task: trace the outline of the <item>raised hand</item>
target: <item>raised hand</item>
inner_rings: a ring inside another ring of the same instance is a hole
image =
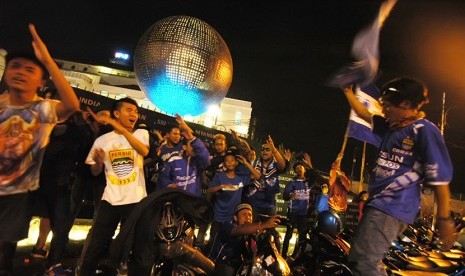
[[[284,149],[284,156],[287,161],[290,161],[292,157],[292,154],[291,150],[287,149]]]
[[[313,165],[312,164],[310,155],[308,153],[304,152],[302,162],[310,168],[313,168]]]
[[[266,140],[266,142],[271,148],[272,153],[273,153],[277,150],[272,139],[270,135],[269,134]]]
[[[32,42],[32,46],[34,50],[34,52],[36,56],[41,62],[45,64],[50,64],[48,63],[53,62],[53,60],[46,46],[38,34],[33,24],[29,24],[28,26],[33,39]]]

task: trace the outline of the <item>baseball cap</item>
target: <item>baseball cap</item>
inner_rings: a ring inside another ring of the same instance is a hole
[[[230,148],[226,151],[225,156],[230,155],[234,156],[235,157],[241,153],[237,150],[237,148],[232,147]]]
[[[235,208],[235,214],[236,214],[240,211],[244,209],[248,209],[248,210],[252,211],[252,208],[250,204],[244,203],[240,203],[242,204],[238,204]]]

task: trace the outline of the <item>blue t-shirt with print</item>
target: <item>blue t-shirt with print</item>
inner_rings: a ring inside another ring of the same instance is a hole
[[[214,207],[214,220],[217,222],[221,222],[232,221],[234,216],[234,207],[241,203],[242,193],[243,187],[250,185],[250,172],[247,174],[237,174],[237,172],[233,178],[228,177],[225,171],[220,173],[216,174],[210,184],[210,187],[215,187],[219,186],[223,184],[230,184],[238,187],[237,190],[222,190],[216,193],[215,192]]]
[[[309,207],[310,192],[310,188],[308,184],[305,179],[294,179],[286,185],[284,193],[284,198],[289,198],[291,193],[297,194],[297,199],[291,199],[289,205],[289,213],[293,215],[306,215]]]
[[[389,130],[385,118],[378,116],[373,116],[374,134],[383,138],[379,148],[378,157],[370,179],[368,205],[407,223],[412,223],[419,210],[421,193],[421,184],[440,185],[446,185],[452,180],[452,165],[446,146],[438,128],[432,123],[425,119],[419,119],[407,126],[393,130]]]

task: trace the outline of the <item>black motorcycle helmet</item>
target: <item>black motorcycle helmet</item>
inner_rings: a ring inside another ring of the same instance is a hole
[[[341,229],[341,221],[338,215],[333,212],[329,210],[325,210],[327,211],[320,212],[318,215],[317,222],[317,226],[316,228],[318,232],[324,233],[333,237],[337,236],[340,233]]]

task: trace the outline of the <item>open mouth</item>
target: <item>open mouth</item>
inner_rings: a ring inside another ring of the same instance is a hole
[[[22,78],[13,78],[12,81],[16,83],[26,83],[26,81]]]

